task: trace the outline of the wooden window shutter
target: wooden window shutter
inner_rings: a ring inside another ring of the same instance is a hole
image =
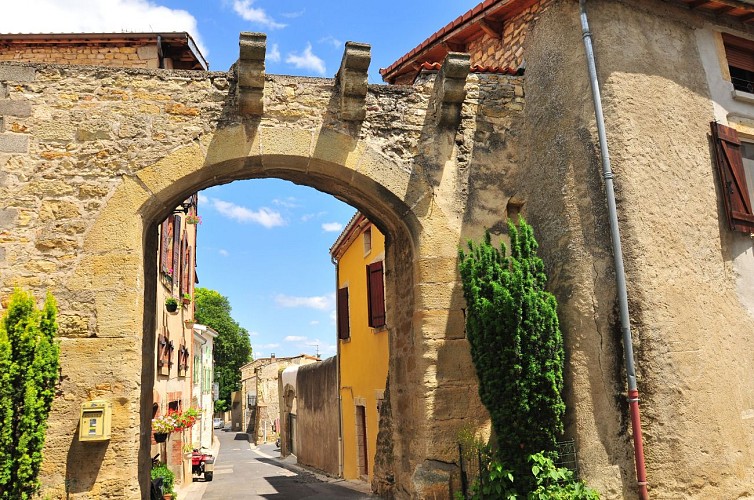
[[[715,149],[715,156],[721,187],[725,209],[730,228],[735,231],[750,233],[754,232],[754,216],[747,186],[741,152],[741,147],[736,130],[712,121],[711,126]]]
[[[170,274],[170,256],[169,249],[172,236],[171,220],[168,217],[161,225],[161,237],[160,260],[160,271],[164,274]]]
[[[190,293],[189,286],[189,257],[188,240],[186,232],[184,232],[181,239],[181,257],[182,261],[181,263],[180,286],[180,295],[182,296],[186,293]]]
[[[173,284],[180,279],[180,260],[181,238],[181,215],[174,215],[173,220],[174,227],[173,234],[173,257],[172,261],[173,267]]]
[[[754,72],[754,42],[725,33],[724,32],[723,39],[727,62],[729,66],[749,71]]]
[[[348,287],[338,289],[337,296],[337,317],[338,339],[346,339],[350,338],[349,307],[349,300]]]
[[[382,261],[367,265],[367,288],[369,316],[369,326],[375,328],[381,327],[385,325],[385,307],[384,292],[383,265]]]

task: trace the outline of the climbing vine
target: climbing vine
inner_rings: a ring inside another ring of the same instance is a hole
[[[564,350],[557,315],[557,303],[555,297],[545,290],[546,279],[543,262],[536,254],[538,246],[531,227],[521,218],[518,227],[509,221],[510,256],[506,255],[506,247],[502,243],[499,249],[492,245],[490,234],[486,233],[484,241],[477,244],[468,242],[468,252],[459,251],[462,286],[467,303],[466,326],[472,355],[479,381],[479,393],[482,401],[490,413],[497,444],[496,457],[510,469],[515,477],[531,476],[528,457],[541,451],[550,452],[555,451],[557,438],[563,431],[564,403],[562,399]]]
[[[0,324],[0,499],[27,499],[32,497],[39,487],[38,479],[47,426],[47,420],[54,397],[59,367],[59,346],[55,339],[57,332],[57,308],[54,298],[48,293],[43,310],[37,310],[33,296],[20,290],[15,290]]]

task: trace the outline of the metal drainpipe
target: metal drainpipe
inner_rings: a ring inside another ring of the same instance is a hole
[[[337,361],[336,374],[338,409],[338,423],[339,427],[338,432],[338,462],[339,477],[344,478],[344,455],[342,405],[341,376],[341,346],[339,332],[336,336],[336,343],[337,347],[336,356]],[[331,256],[331,261],[336,270],[336,296],[339,289],[339,262],[335,258]]]
[[[639,395],[636,381],[626,284],[613,181],[614,176],[611,169],[598,81],[592,42],[592,35],[589,29],[585,5],[585,0],[579,0],[581,25],[587,59],[602,161],[602,169],[606,193],[616,276],[616,280],[626,369],[628,384],[628,398],[633,435],[637,480],[641,500],[649,499],[642,439],[639,405]]]

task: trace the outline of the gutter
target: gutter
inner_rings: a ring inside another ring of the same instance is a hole
[[[341,383],[341,343],[339,335],[336,335],[336,343],[337,349],[336,356],[337,360],[336,375],[336,382],[338,390],[337,398],[338,402],[338,470],[339,477],[344,479],[344,453],[343,430],[343,409]],[[331,253],[331,261],[336,270],[336,297],[339,287],[339,262]],[[335,248],[335,243],[332,248]]]
[[[623,344],[628,387],[628,400],[633,434],[634,450],[639,496],[641,500],[649,500],[639,408],[639,394],[636,380],[626,283],[613,181],[614,176],[611,169],[598,81],[592,42],[592,35],[589,29],[586,10],[586,0],[579,0],[580,16],[583,38],[587,59],[590,83],[595,111],[602,163],[602,173],[604,178],[613,251]]]

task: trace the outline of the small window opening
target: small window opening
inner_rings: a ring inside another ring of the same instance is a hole
[[[754,41],[745,39],[725,33],[722,35],[727,62],[733,86],[737,90],[749,93],[754,93]]]
[[[364,231],[363,235],[364,249],[364,253],[365,255],[369,253],[371,251],[372,247],[372,237],[371,226]]]

